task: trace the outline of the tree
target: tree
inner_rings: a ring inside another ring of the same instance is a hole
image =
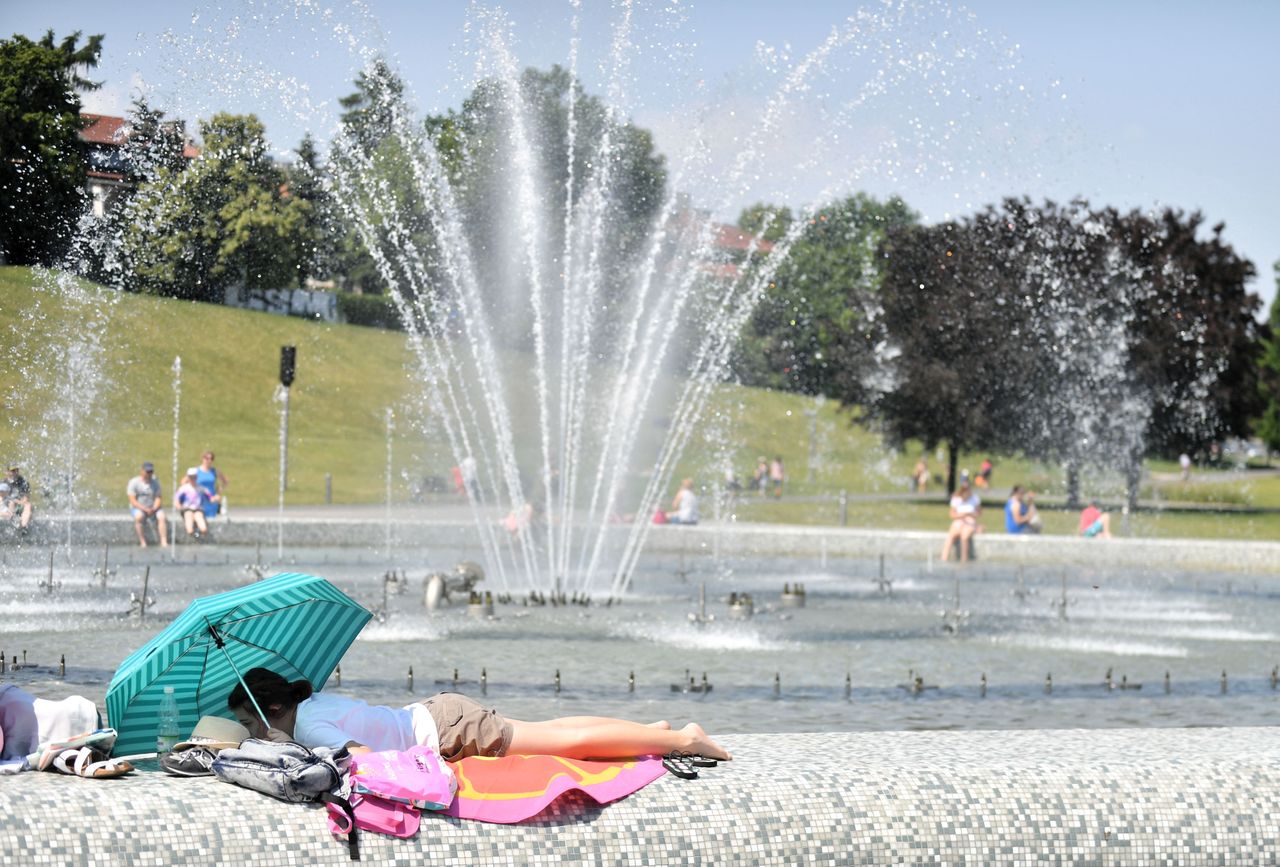
[[[981,228],[973,222],[950,222],[927,227],[905,223],[889,228],[879,250],[885,264],[877,297],[879,310],[868,325],[864,338],[870,347],[878,347],[878,378],[872,382],[858,375],[842,377],[838,395],[845,404],[863,403],[866,418],[879,424],[891,443],[918,438],[928,449],[945,442],[949,451],[948,490],[954,490],[959,449],[987,448],[999,440],[1006,390],[1012,381],[1003,366],[1008,329],[999,300],[1005,290],[997,258],[992,257]]]
[[[1280,260],[1273,265],[1278,293],[1272,302],[1269,319],[1260,340],[1261,350],[1259,364],[1259,395],[1262,407],[1256,426],[1256,432],[1262,439],[1269,453],[1280,450]]]
[[[133,268],[134,288],[146,292],[220,303],[229,287],[272,288],[296,286],[299,282],[305,246],[300,242],[310,205],[285,191],[283,173],[269,160],[262,124],[254,116],[221,113],[200,124],[203,151],[185,171],[161,167],[154,180],[140,186],[129,209],[131,228],[125,237],[126,254]]]
[[[19,34],[0,42],[0,258],[14,264],[54,264],[61,258],[73,238],[76,223],[84,207],[85,165],[86,146],[78,136],[83,126],[79,93],[96,89],[101,84],[82,77],[81,71],[96,66],[101,53],[103,35],[90,36],[81,46],[79,30],[57,43],[51,29],[37,43]]]
[[[888,229],[915,223],[919,218],[896,196],[883,203],[861,193],[833,203],[814,214],[780,266],[743,333],[734,368],[745,383],[809,394],[836,396],[841,389],[836,380],[861,377],[872,360],[862,331],[877,294],[882,276],[876,250]],[[782,237],[793,219],[788,209],[757,205],[741,213],[738,226],[771,242]]]

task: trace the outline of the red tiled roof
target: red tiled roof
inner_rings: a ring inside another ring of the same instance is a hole
[[[127,137],[129,129],[126,118],[86,113],[82,113],[81,117],[92,121],[87,127],[80,131],[80,137],[88,143],[106,145],[122,145]]]
[[[721,224],[717,226],[715,244],[716,248],[747,251],[754,242],[757,253],[768,253],[772,251],[774,244],[768,241],[748,234],[731,225]]]

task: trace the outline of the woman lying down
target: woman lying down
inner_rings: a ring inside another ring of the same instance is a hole
[[[353,753],[407,749],[417,744],[434,748],[444,760],[453,761],[475,755],[495,757],[510,754],[552,755],[576,759],[618,759],[672,754],[729,760],[733,757],[693,722],[677,730],[664,721],[646,724],[605,717],[579,716],[532,722],[510,719],[458,693],[442,693],[398,709],[316,691],[307,680],[291,681],[265,668],[253,668],[231,692],[227,705],[255,737],[291,740],[308,747],[346,748]]]

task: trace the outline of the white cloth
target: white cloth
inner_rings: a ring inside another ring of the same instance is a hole
[[[9,773],[23,769],[26,756],[38,750],[41,744],[64,740],[96,730],[99,726],[99,716],[93,702],[81,696],[73,696],[57,701],[39,699],[13,685],[0,686],[0,728],[4,733],[0,755],[0,773]]]
[[[980,500],[976,494],[971,493],[967,498],[963,498],[958,493],[953,495],[950,501],[951,508],[955,510],[960,516],[973,516],[980,507]]]
[[[399,709],[383,706],[372,706],[362,701],[318,692],[298,705],[293,737],[304,746],[338,749],[353,741],[376,751],[391,750],[405,750],[415,745],[424,745],[439,751],[439,738],[434,721],[426,707],[420,704],[409,705]]]

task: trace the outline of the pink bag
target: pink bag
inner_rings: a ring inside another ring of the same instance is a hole
[[[371,795],[361,795],[353,794],[350,799],[356,826],[360,829],[400,837],[411,837],[419,831],[420,814],[418,809],[409,805]],[[350,834],[352,830],[347,815],[333,804],[327,804],[329,831],[334,834]]]
[[[424,746],[415,746],[405,751],[383,751],[353,756],[350,773],[351,794],[370,795],[422,809],[441,810],[448,808],[453,800],[456,789],[456,782],[452,772],[440,759],[436,751]]]

